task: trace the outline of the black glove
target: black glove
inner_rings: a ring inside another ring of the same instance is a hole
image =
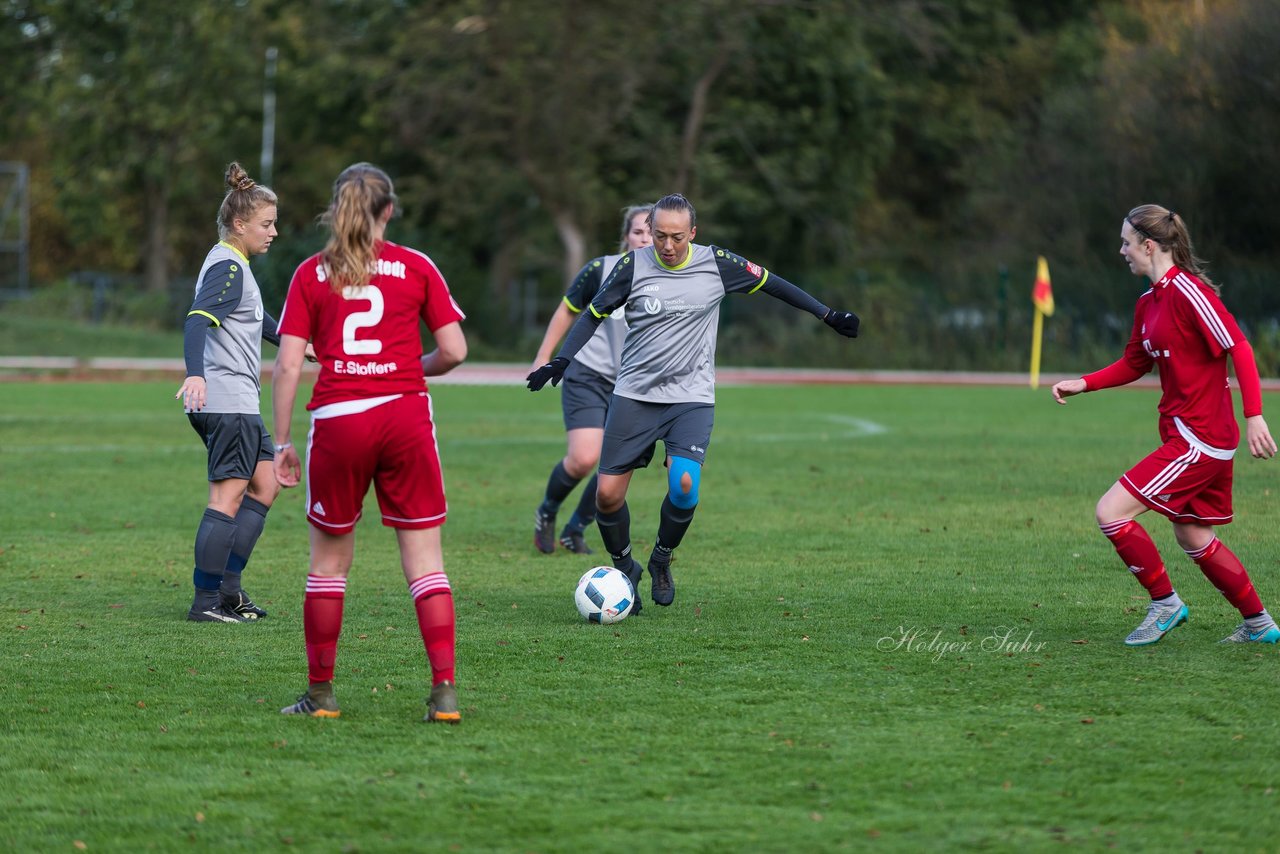
[[[556,357],[546,364],[538,368],[527,375],[527,386],[530,391],[537,391],[541,389],[550,381],[553,386],[557,385],[561,380],[566,369],[570,363],[569,359],[562,357]]]
[[[824,322],[842,336],[856,338],[859,330],[860,320],[855,313],[830,309],[824,318]]]

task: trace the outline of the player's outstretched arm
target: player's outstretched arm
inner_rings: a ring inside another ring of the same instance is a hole
[[[856,338],[860,327],[860,319],[855,313],[830,308],[798,286],[771,272],[761,270],[763,280],[758,286],[763,292],[792,306],[820,318],[830,327],[843,337]],[[726,253],[726,257],[737,258],[730,253]],[[737,278],[731,271],[730,278]],[[722,275],[726,267],[722,264]],[[747,265],[746,270],[751,271],[751,267]]]
[[[527,388],[533,392],[542,389],[549,381],[553,386],[558,385],[571,360],[562,356],[558,356],[546,364],[536,369],[527,375]]]
[[[857,337],[860,325],[860,318],[852,312],[830,309],[823,319],[825,323],[842,336],[853,338]]]
[[[1057,382],[1052,388],[1053,397],[1056,402],[1062,405],[1066,404],[1065,398],[1071,396],[1085,392],[1087,389],[1087,384],[1084,379],[1074,379]]]

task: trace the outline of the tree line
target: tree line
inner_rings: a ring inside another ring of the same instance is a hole
[[[1117,260],[1119,222],[1132,205],[1155,201],[1182,213],[1232,308],[1254,338],[1265,373],[1280,370],[1280,290],[1273,287],[1279,165],[1271,155],[1280,119],[1274,57],[1280,54],[1280,5],[1271,0],[897,0],[724,0],[645,6],[601,0],[5,0],[0,5],[0,158],[31,166],[31,275],[44,288],[86,269],[114,274],[152,308],[153,323],[171,324],[212,239],[225,164],[234,158],[260,176],[266,53],[274,48],[275,145],[270,183],[280,196],[281,238],[257,268],[270,302],[282,299],[293,266],[323,243],[316,223],[337,172],[355,160],[372,160],[394,176],[404,212],[390,236],[427,250],[440,265],[468,315],[478,354],[527,358],[573,270],[616,245],[620,208],[678,190],[699,207],[699,240],[727,246],[864,316],[866,335],[856,348],[829,348],[802,316],[781,321],[754,300],[729,301],[722,347],[737,362],[898,367],[1023,368],[1035,257],[1048,256],[1060,313],[1047,326],[1046,370],[1082,368],[1116,352],[1140,288]]]

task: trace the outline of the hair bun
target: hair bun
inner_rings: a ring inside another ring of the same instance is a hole
[[[225,175],[226,184],[232,191],[248,191],[253,189],[257,184],[240,165],[238,162],[232,162],[227,168]]]

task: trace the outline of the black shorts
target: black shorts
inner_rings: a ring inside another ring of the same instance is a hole
[[[601,474],[622,474],[648,465],[653,457],[658,439],[664,442],[666,454],[685,457],[703,465],[713,426],[714,405],[706,403],[685,403],[663,404],[645,402],[613,395],[609,407],[599,467]]]
[[[565,430],[583,428],[603,428],[614,386],[614,381],[576,362],[572,362],[566,371],[561,387],[561,401]]]
[[[230,479],[251,480],[258,462],[274,460],[274,443],[260,415],[198,412],[189,412],[188,417],[192,426],[202,439],[208,451],[208,481],[214,482]]]

